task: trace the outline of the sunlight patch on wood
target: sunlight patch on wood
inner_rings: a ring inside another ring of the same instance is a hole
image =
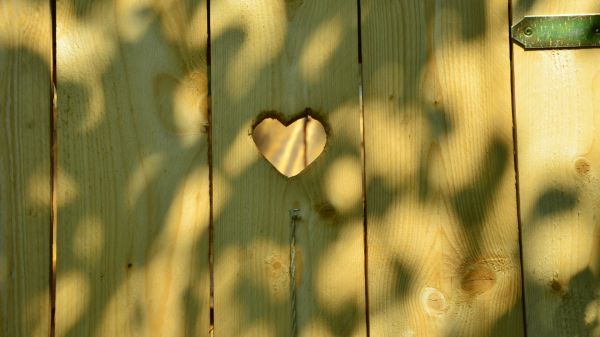
[[[126,42],[132,42],[141,38],[144,33],[148,30],[150,26],[156,18],[158,14],[152,9],[153,0],[139,0],[135,1],[115,1],[115,13],[118,32],[120,38]]]
[[[311,337],[315,336],[324,337],[335,337],[336,335],[331,332],[326,323],[322,319],[318,318],[312,318],[311,320],[301,327],[301,329],[299,333],[299,337]]]
[[[88,263],[91,265],[95,265],[102,259],[103,248],[105,244],[105,224],[103,224],[102,219],[96,216],[88,216],[81,221],[76,227],[74,234],[73,245],[73,256],[84,263]]]
[[[523,239],[523,243],[526,249],[528,267],[524,274],[529,280],[539,282],[545,285],[548,280],[552,280],[557,272],[561,278],[567,281],[574,275],[589,266],[590,260],[590,252],[594,245],[595,224],[581,221],[578,207],[570,210],[536,220],[531,219]],[[562,254],[557,252],[569,252]]]
[[[212,178],[213,186],[217,184],[221,188],[213,194],[213,201],[212,205],[213,211],[213,216],[215,219],[220,217],[224,209],[228,208],[228,203],[232,195],[232,188],[228,175],[219,170],[215,167],[213,169],[213,173]]]
[[[311,33],[312,35],[308,37],[303,48],[303,52],[299,59],[301,71],[305,79],[309,82],[315,82],[320,78],[324,68],[335,54],[342,41],[344,30],[344,24],[343,19],[339,16],[334,16],[328,21],[321,23],[320,26],[314,28]]]
[[[66,170],[59,165],[56,171],[56,178],[57,203],[59,207],[67,205],[75,201],[79,197],[80,193],[80,187],[76,180],[68,174]]]
[[[360,181],[362,178],[362,165],[358,158],[347,156],[335,160],[328,169],[325,175],[325,189],[328,199],[336,210],[343,213],[354,209],[362,200],[362,185],[348,185],[347,181]]]
[[[49,42],[47,39],[49,26],[47,26],[49,18],[45,17],[47,13],[45,11],[47,4],[42,4],[34,5],[26,1],[2,1],[0,4],[0,43],[3,48],[23,48],[33,52],[44,61],[48,69],[52,68],[51,54],[48,49]]]
[[[346,306],[356,306],[359,312],[364,309],[364,269],[355,262],[360,261],[364,259],[363,244],[363,228],[357,224],[362,221],[358,219],[352,223],[344,224],[345,227],[341,229],[337,240],[327,247],[318,263],[320,264],[316,268],[315,286],[318,300],[324,307],[333,312],[340,312],[348,308]]]
[[[212,39],[218,41],[222,34],[238,34],[241,45],[230,58],[225,76],[225,88],[230,99],[238,100],[245,96],[253,87],[259,77],[261,69],[278,57],[285,43],[287,32],[287,25],[284,2],[276,0],[248,1],[222,0],[211,3],[211,16],[220,18],[215,20],[211,32]]]
[[[47,313],[44,309],[44,307],[40,306],[40,303],[50,303],[50,292],[46,289],[41,289],[40,293],[36,294],[32,294],[27,305],[27,309],[29,313],[34,315],[38,319],[35,321],[28,322],[32,325],[31,330],[32,332],[30,336],[47,336],[48,326]]]
[[[244,128],[240,128],[235,138],[232,138],[231,143],[228,147],[224,156],[222,169],[229,179],[233,179],[239,176],[248,170],[248,169],[254,162],[260,158],[259,154],[254,151],[248,151],[248,142],[252,142],[252,139],[248,131]],[[251,123],[243,123],[240,125],[248,125]]]
[[[68,332],[79,320],[87,312],[88,304],[90,297],[90,289],[88,280],[83,272],[73,271],[62,273],[60,277],[57,281],[57,299],[61,299],[56,305],[62,310],[56,311],[56,323],[57,331]],[[59,333],[57,337],[67,336]]]
[[[87,108],[77,113],[87,112],[84,117],[76,116],[81,120],[78,132],[83,133],[93,131],[105,118],[105,96],[102,76],[113,61],[113,57],[118,47],[118,39],[114,30],[114,22],[106,22],[106,11],[110,11],[110,7],[100,6],[94,11],[94,15],[80,21],[69,1],[61,1],[56,4],[58,13],[56,32],[56,52],[57,74],[58,80],[64,84],[69,83],[81,87],[84,93],[88,96],[86,100]],[[94,47],[84,47],[79,44],[83,40],[94,41]],[[59,88],[59,96],[62,97],[62,93]]]
[[[131,210],[138,206],[138,200],[147,190],[153,183],[159,171],[163,168],[162,164],[164,157],[162,153],[154,153],[144,158],[140,159],[138,165],[133,171],[128,180],[128,185],[126,191],[126,200],[128,200],[128,205]]]

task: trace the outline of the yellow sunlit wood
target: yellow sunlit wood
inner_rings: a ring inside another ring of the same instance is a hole
[[[57,35],[58,149],[57,200],[58,208],[56,337],[77,336],[153,336],[176,337],[208,335],[210,314],[209,229],[210,208],[208,154],[208,79],[206,59],[207,33],[207,3],[200,0],[171,1],[153,0],[67,0],[57,2]]]
[[[600,53],[598,49],[524,51],[519,45],[514,44],[515,99],[519,164],[524,278],[528,337],[600,336],[599,300],[600,288],[600,228],[598,206],[600,202],[600,139],[597,132],[600,126]],[[558,0],[536,1],[513,1],[513,22],[517,22],[527,15],[591,14],[600,12],[600,4],[596,0],[578,1]]]
[[[357,2],[344,0],[324,1],[316,0],[294,1],[265,0],[255,1],[211,0],[211,68],[213,127],[213,169],[219,178],[213,180],[214,204],[215,258],[215,336],[291,336],[295,320],[299,335],[328,336],[333,331],[348,336],[365,336],[365,302],[362,218],[362,197],[341,195],[339,184],[331,182],[332,174],[339,174],[350,191],[360,191],[362,187],[360,171],[360,127]],[[289,210],[299,208],[296,236],[295,307],[292,301],[290,255],[291,228]],[[263,117],[275,116],[285,122],[293,121],[307,112],[324,125],[321,131],[315,120],[304,127],[302,118],[286,128],[277,120]],[[352,167],[351,173],[339,172],[343,167]]]
[[[517,213],[513,156],[510,65],[508,37],[508,2],[504,0],[481,1],[477,0],[423,1],[363,0],[362,12],[366,179],[369,315],[372,336],[472,336],[523,336]]]

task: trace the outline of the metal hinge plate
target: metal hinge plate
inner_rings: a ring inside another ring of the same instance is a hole
[[[600,47],[600,14],[594,14],[590,15],[570,15],[548,16],[527,16],[511,28],[511,35],[512,39],[520,44],[526,49],[550,49],[573,48],[587,48]]]

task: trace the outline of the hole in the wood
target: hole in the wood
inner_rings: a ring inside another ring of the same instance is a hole
[[[324,150],[327,140],[327,133],[324,125],[311,114],[308,108],[304,113],[287,122],[282,120],[277,114],[273,113],[265,114],[263,118],[255,125],[252,133],[252,137],[256,145],[258,150],[264,157],[268,161],[283,175],[289,177],[296,176],[308,167]]]

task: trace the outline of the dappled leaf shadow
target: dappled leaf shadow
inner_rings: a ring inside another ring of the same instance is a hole
[[[480,231],[478,228],[484,221],[489,206],[496,194],[495,192],[498,187],[502,177],[508,168],[508,157],[509,153],[508,146],[498,138],[491,140],[489,145],[489,149],[485,151],[486,156],[482,162],[482,166],[478,171],[478,176],[473,178],[472,184],[466,186],[455,195],[453,199],[454,208],[462,224],[468,229]],[[477,242],[478,237],[474,237],[473,242]]]
[[[51,271],[49,267],[51,242],[50,219],[50,202],[51,198],[50,175],[51,160],[48,151],[50,147],[50,87],[49,54],[43,55],[27,46],[18,44],[15,39],[13,44],[0,44],[0,118],[1,122],[0,141],[0,336],[24,336],[43,335],[48,330],[50,307],[49,285]]]
[[[567,286],[566,292],[562,296],[562,301],[556,310],[553,319],[555,331],[567,333],[575,336],[588,337],[592,337],[597,336],[600,321],[593,312],[594,308],[589,306],[599,306],[600,296],[598,293],[598,286],[600,283],[600,278],[592,272],[590,268],[588,267],[578,273],[571,278]]]
[[[395,284],[394,291],[393,295],[396,301],[401,300],[407,297],[411,288],[413,281],[414,283],[413,276],[408,268],[399,261],[394,261],[392,270],[391,271],[392,276],[391,279]]]
[[[533,209],[533,221],[536,221],[542,218],[565,212],[571,210],[577,206],[578,199],[578,191],[568,188],[551,187],[545,190],[538,198]]]
[[[171,212],[170,207],[177,203],[178,193],[195,171],[206,167],[207,146],[200,141],[190,144],[172,142],[165,146],[162,142],[172,136],[173,128],[165,134],[142,121],[154,118],[145,107],[158,105],[168,125],[177,126],[174,85],[160,90],[161,100],[156,104],[156,88],[136,87],[140,83],[130,82],[130,90],[141,90],[151,103],[133,102],[125,106],[105,106],[104,118],[90,130],[65,136],[66,130],[85,123],[87,111],[71,111],[64,108],[92,100],[87,89],[77,82],[61,81],[59,85],[60,139],[61,168],[73,181],[80,193],[69,203],[59,203],[60,220],[59,245],[59,276],[71,273],[80,273],[89,287],[89,298],[72,325],[62,336],[79,336],[83,330],[90,335],[98,333],[105,316],[114,310],[110,303],[124,294],[119,290],[146,271],[160,255],[161,240]],[[473,176],[450,197],[452,210],[467,234],[468,245],[478,248],[488,211],[498,194],[498,184],[509,171],[510,145],[493,136],[480,151],[484,154]],[[261,206],[250,202],[241,209],[235,207],[245,200],[236,189],[254,177],[252,172],[271,169],[264,162],[256,161],[247,166],[239,175],[228,180],[234,191],[215,218],[215,223],[234,223],[243,228],[254,226],[242,235],[234,230],[221,231],[215,257],[218,263],[227,263],[220,254],[228,249],[266,240],[280,246],[287,246],[287,210],[260,218],[250,218],[248,209]],[[107,98],[128,96],[116,88],[114,81],[129,81],[127,70],[171,73],[173,69],[162,69],[162,62],[135,65],[132,60],[146,60],[145,54],[151,52],[157,37],[170,41],[161,45],[163,49],[190,55],[201,55],[204,51],[175,43],[163,36],[160,26],[162,14],[146,7],[134,13],[140,19],[151,18],[152,23],[135,41],[118,41],[118,50],[102,75],[102,89]],[[327,201],[325,186],[313,187],[317,198],[303,207],[314,210],[331,228],[313,244],[309,229],[303,228],[299,245],[307,250],[308,269],[315,268],[329,256],[331,247],[341,240],[345,224],[362,217],[359,199],[350,212],[337,209]],[[252,302],[259,302],[288,318],[289,306],[270,298],[268,284],[258,283],[249,275],[239,275],[232,285],[236,303],[241,309],[238,325],[250,327],[259,324],[269,325],[278,337],[288,335],[288,321],[270,320],[270,313],[255,311]],[[364,310],[354,299],[346,299],[336,308],[322,305],[313,295],[319,279],[308,270],[300,292],[315,311],[302,313],[300,330],[315,320],[322,322],[332,336],[345,337],[356,331]],[[462,119],[450,119],[443,109],[428,106],[422,97],[419,75],[429,59],[414,62],[415,69],[400,69],[400,73],[416,75],[402,77],[405,90],[403,98],[392,98],[392,104],[403,107],[413,104],[419,107],[428,133],[428,142],[443,144],[458,128]],[[192,286],[208,276],[208,270],[195,267],[206,264],[208,253],[199,248],[188,261],[189,281],[177,298],[183,313],[184,336],[202,335],[197,322],[198,316],[207,312],[206,303]],[[481,37],[486,31],[472,27],[485,27],[485,1],[470,1],[470,11],[454,10],[455,2],[444,2],[439,10],[455,11],[461,36],[468,41]],[[410,181],[400,187],[391,185],[381,176],[372,176],[368,182],[367,194],[380,193],[385,202],[368,204],[370,215],[379,216],[385,214],[405,196]],[[90,217],[99,219],[106,236],[93,259],[77,255],[78,230]],[[549,189],[539,200],[534,213],[539,216],[547,216],[576,207],[576,193]],[[570,281],[569,288],[581,290],[558,310],[584,315],[583,308],[591,294],[588,290],[598,280],[585,269]],[[114,185],[129,185],[135,179],[136,163],[152,155],[158,158],[154,175],[148,175],[137,199],[127,199]],[[220,43],[238,47],[229,49],[226,64],[239,53],[248,36],[243,26],[234,24],[212,40],[213,48],[224,48]],[[413,271],[396,260],[391,273],[396,300],[404,300],[415,288]],[[419,181],[421,202],[426,203],[438,192],[428,181],[430,162],[425,150],[417,159],[419,167],[415,176],[407,177]],[[246,94],[236,98],[241,106],[250,106],[252,90],[271,85],[269,63],[256,70]],[[508,326],[522,310],[518,301],[491,329],[490,336],[501,336],[518,328]],[[337,160],[325,155],[307,171],[304,178],[290,181],[289,185],[323,176]],[[150,318],[146,302],[135,300],[130,317],[126,310],[124,319],[139,327],[146,325]],[[102,6],[115,6],[111,0],[93,2],[73,2],[75,13],[84,21]],[[343,144],[335,148],[339,157],[360,158],[360,149],[342,133],[330,135]],[[148,141],[131,141],[136,136],[127,134],[134,126],[124,123],[124,116],[131,116],[143,126],[138,134],[148,133]],[[243,120],[232,119],[231,125],[217,126],[215,131],[239,134],[246,132]],[[185,7],[187,25],[203,3],[191,1]],[[208,231],[193,239],[193,247],[208,247]],[[183,65],[182,77],[207,70],[191,65]],[[346,57],[339,47],[323,68],[330,67],[335,60]],[[340,37],[342,46],[354,42],[350,29]],[[102,161],[111,161],[114,167],[103,167],[98,176],[90,177],[95,168],[102,166]],[[226,82],[213,78],[213,90],[225,91]],[[335,13],[317,13],[317,23],[327,22]],[[279,184],[282,178],[274,172],[263,184]],[[118,150],[119,146],[128,147],[140,156],[132,158]],[[317,87],[324,85],[317,80],[313,83],[299,82],[296,87]],[[589,326],[573,326],[573,331],[590,334]],[[223,149],[231,148],[235,139],[231,138],[221,144]],[[274,95],[292,95],[281,88],[274,88]],[[282,235],[272,235],[268,229],[281,227]],[[85,154],[82,158],[70,158],[70,152]],[[128,251],[110,255],[120,247],[126,247]],[[107,143],[110,139],[120,139],[124,144]],[[169,271],[153,274],[167,278]],[[297,8],[285,13],[291,19]],[[303,46],[307,41],[301,39],[293,42]],[[174,163],[187,162],[184,167],[175,167]],[[451,336],[460,336],[462,331],[453,331]],[[73,162],[85,161],[78,169]],[[268,198],[277,199],[283,196],[272,194]],[[293,61],[298,55],[284,55]],[[143,81],[153,82],[149,74]],[[122,175],[123,180],[114,178],[115,174]],[[289,6],[303,6],[299,1]],[[259,223],[268,217],[269,223]],[[112,214],[109,209],[120,210]],[[364,275],[352,275],[358,279]]]

